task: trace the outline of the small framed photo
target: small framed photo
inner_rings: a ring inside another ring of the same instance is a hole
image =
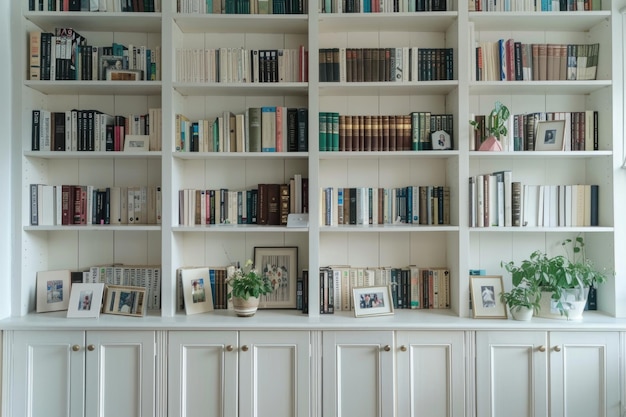
[[[106,74],[106,80],[117,81],[138,81],[142,80],[143,70],[116,69],[112,69],[108,68]]]
[[[452,150],[452,141],[451,137],[449,133],[443,130],[439,130],[431,133],[431,142],[433,150]]]
[[[100,66],[99,77],[100,80],[107,80],[107,74],[108,70],[112,69],[121,70],[123,69],[124,57],[115,55],[101,55],[99,62]]]
[[[46,312],[67,310],[69,305],[71,282],[71,270],[52,270],[50,271],[41,271],[37,272],[36,283],[36,312]]]
[[[205,267],[187,268],[181,270],[181,276],[185,309],[187,315],[213,311],[214,307],[212,293],[209,268]]]
[[[146,289],[143,287],[111,285],[105,286],[105,298],[103,312],[109,314],[132,316],[140,317],[145,315],[147,302],[146,297]]]
[[[361,317],[385,315],[389,315],[394,313],[392,296],[391,295],[391,286],[371,286],[369,287],[357,287],[353,288],[353,301],[355,317]]]
[[[74,283],[72,284],[67,317],[70,318],[98,318],[101,312],[104,289],[104,283]]]
[[[470,284],[473,318],[484,318],[507,319],[507,312],[505,304],[500,300],[500,295],[503,291],[503,285],[502,276],[491,276],[481,275],[483,276],[472,275],[470,278]]]
[[[297,297],[296,292],[297,288],[298,258],[298,247],[254,247],[254,265],[257,270],[269,279],[273,287],[272,293],[260,296],[259,308],[282,308],[287,309],[291,308],[295,309],[297,304]]]
[[[564,149],[564,140],[565,120],[554,120],[552,121],[542,121],[538,122],[537,131],[535,138],[535,151],[560,151]]]
[[[149,135],[126,135],[124,143],[124,152],[131,152],[148,151],[149,141]]]

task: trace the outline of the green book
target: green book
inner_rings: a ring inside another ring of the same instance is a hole
[[[252,107],[248,109],[249,114],[248,120],[249,124],[248,129],[249,127],[249,148],[248,146],[249,152],[261,152],[261,107]]]
[[[319,112],[319,151],[321,152],[329,150],[327,146],[327,126],[328,124],[327,119],[329,114],[326,112]]]
[[[334,151],[339,151],[339,113],[335,112],[330,114],[332,120],[330,120],[330,124],[332,127],[330,138],[329,145],[330,145],[329,150]]]

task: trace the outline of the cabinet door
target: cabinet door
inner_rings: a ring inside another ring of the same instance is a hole
[[[96,331],[87,333],[86,350],[86,417],[153,417],[155,412],[155,333],[150,331]]]
[[[310,361],[310,333],[305,331],[297,332],[270,332],[242,331],[240,335],[239,369],[240,410],[239,417],[265,416],[278,417],[308,417],[310,413],[310,382],[311,378]]]
[[[550,337],[550,390],[551,394],[550,417],[579,417],[594,416],[603,417],[612,416],[616,417],[620,415],[619,368],[619,336],[617,332],[551,332]]]
[[[40,417],[57,416],[79,417],[84,415],[85,398],[84,391],[85,357],[83,350],[84,342],[84,331],[63,331],[45,332],[17,331],[13,333],[14,338],[12,347],[13,351],[12,372],[11,382],[7,384],[7,388],[12,394],[6,397],[12,399],[12,416]]]
[[[233,331],[169,331],[168,364],[168,417],[196,417],[205,416],[224,417],[237,416],[237,381],[237,364],[238,360],[237,347],[237,332]]]
[[[324,417],[387,417],[395,415],[394,381],[393,380],[394,351],[393,331],[329,331],[323,333],[323,380],[322,393],[323,413]]]
[[[548,370],[547,333],[543,332],[531,332],[493,331],[493,332],[476,332],[476,391],[477,417],[542,417],[548,415]]]
[[[445,417],[465,415],[465,383],[464,336],[463,332],[416,332],[400,331],[396,333],[397,349],[397,382],[398,416],[417,416],[429,409],[429,416],[440,416]]]

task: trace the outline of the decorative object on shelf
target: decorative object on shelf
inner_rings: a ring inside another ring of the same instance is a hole
[[[355,317],[364,317],[371,316],[390,315],[394,313],[393,300],[391,294],[391,286],[371,286],[369,287],[355,287],[352,292]]]
[[[53,270],[49,271],[41,271],[37,272],[36,283],[36,302],[37,312],[47,312],[64,310],[68,310],[70,296],[71,274],[70,270]]]
[[[69,304],[67,315],[68,318],[98,318],[101,312],[104,289],[104,283],[73,283],[71,289]]]
[[[537,131],[535,139],[535,151],[560,151],[564,150],[564,142],[565,120],[552,120],[550,121],[539,121],[537,127]]]
[[[606,281],[608,275],[595,269],[591,260],[587,258],[585,254],[583,237],[578,236],[573,239],[565,239],[561,244],[566,254],[551,257],[538,250],[532,253],[529,259],[522,261],[520,265],[515,265],[512,261],[502,264],[507,271],[511,273],[513,282],[526,281],[540,290],[540,307],[536,315],[541,317],[573,320],[582,318],[582,313],[586,304],[589,287]]]
[[[206,312],[214,310],[213,293],[211,286],[210,269],[207,267],[199,267],[197,268],[185,268],[181,269],[181,278],[183,290],[183,297],[185,306],[185,310],[187,315]]]
[[[492,276],[486,275],[480,276],[472,275],[470,278],[470,284],[473,318],[484,318],[507,319],[507,313],[506,306],[497,295],[503,293],[503,287],[502,276]]]
[[[540,294],[535,282],[530,282],[523,278],[519,281],[513,281],[514,288],[510,291],[500,293],[500,299],[508,306],[512,316],[515,320],[526,321],[530,320],[534,313],[538,311],[540,307],[539,302]]]
[[[274,289],[269,278],[259,272],[254,266],[252,260],[247,260],[243,268],[231,266],[227,268],[227,277],[226,282],[229,288],[227,298],[233,300],[233,306],[237,315],[241,317],[250,317],[255,314],[259,304],[259,296],[272,293]]]
[[[254,247],[254,264],[265,279],[269,281],[272,289],[270,293],[264,293],[260,298],[260,308],[276,308],[295,309],[297,304],[297,290],[298,256],[298,247]]]
[[[145,287],[112,285],[105,286],[105,299],[103,313],[118,315],[141,317],[145,315],[147,302]]]
[[[487,116],[484,128],[489,134],[485,140],[481,144],[478,150],[481,151],[502,151],[502,146],[500,142],[500,138],[507,135],[508,131],[506,123],[510,115],[510,111],[505,105],[496,100],[494,108]],[[474,120],[470,120],[469,122],[475,129],[479,129],[479,123]]]

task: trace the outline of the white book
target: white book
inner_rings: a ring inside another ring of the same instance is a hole
[[[489,205],[488,209],[489,217],[489,224],[485,226],[498,226],[498,218],[499,214],[498,201],[498,191],[497,180],[495,175],[489,175],[488,187],[489,187],[488,191],[489,195],[488,197]]]
[[[560,227],[566,226],[565,211],[566,189],[566,185],[557,185],[558,193],[558,221],[557,225]]]
[[[485,211],[484,202],[485,204],[484,197],[485,190],[484,187],[484,175],[478,175],[475,182],[476,192],[476,227],[485,227],[484,216]]]
[[[526,227],[538,227],[538,219],[539,191],[537,185],[523,185],[523,220],[522,225]]]
[[[512,227],[512,171],[505,171],[504,174],[504,227]]]
[[[55,225],[56,213],[55,214],[56,201],[55,190],[55,186],[51,185],[40,185],[39,188],[38,209],[40,210],[39,217],[39,225]]]
[[[548,227],[558,227],[558,197],[559,199],[558,189],[557,185],[550,185],[545,187],[550,189],[549,212],[549,222]]]
[[[545,194],[550,192],[546,190],[546,185],[539,185],[538,188],[537,223],[537,227],[542,227],[546,225],[545,221],[548,211],[546,205],[546,201],[549,200],[549,194],[547,199]]]

